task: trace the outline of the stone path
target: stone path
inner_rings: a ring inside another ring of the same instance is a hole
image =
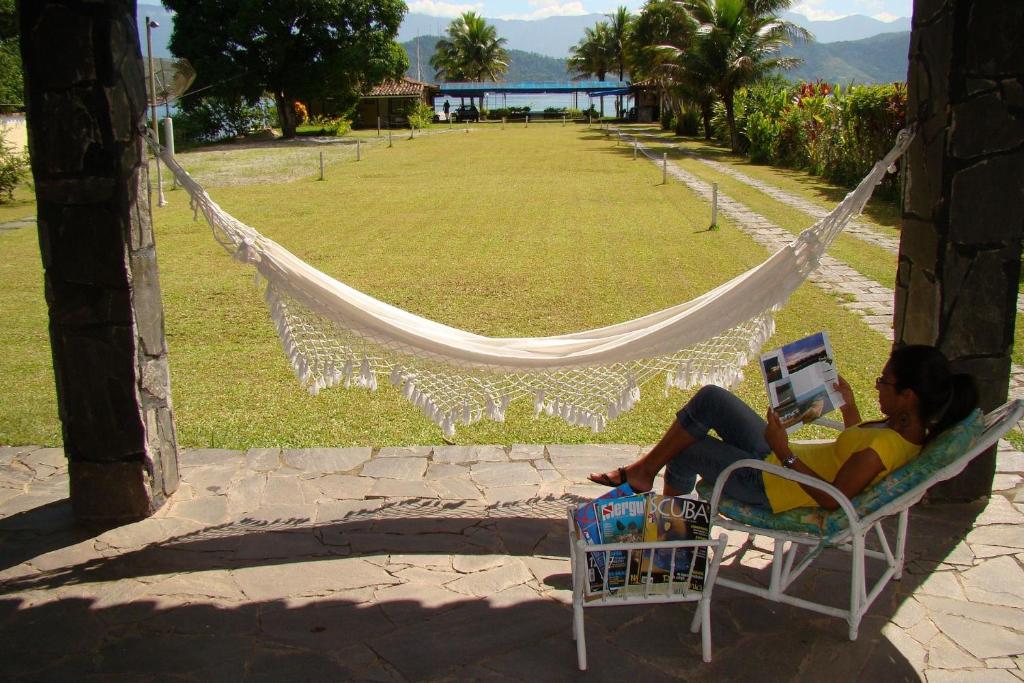
[[[339,681],[485,680],[489,681],[636,680],[839,680],[1016,681],[1024,678],[1024,455],[1002,446],[994,497],[986,504],[915,507],[904,579],[886,589],[863,622],[857,642],[847,641],[845,622],[737,594],[720,586],[712,606],[713,663],[701,664],[699,639],[688,631],[692,607],[664,605],[587,610],[589,673],[577,673],[571,619],[565,505],[604,491],[584,480],[587,471],[612,468],[638,456],[638,446],[472,446],[389,448],[194,450],[181,454],[182,485],[166,506],[150,519],[99,534],[72,525],[63,452],[57,448],[0,448],[0,638],[0,679],[10,681]],[[839,555],[801,578],[807,596],[845,596]],[[764,581],[764,543],[721,570]],[[733,551],[742,540],[735,532],[729,539]]]
[[[819,267],[808,279],[826,291],[836,295],[840,305],[857,313],[873,329],[892,342],[893,337],[894,297],[892,289],[864,276],[848,265],[825,253],[821,258]],[[757,242],[773,252],[793,241],[793,235],[719,190],[718,195],[719,209]],[[774,198],[818,218],[827,213],[811,203],[754,179],[721,163],[704,159],[691,153],[683,152],[764,192]],[[710,203],[713,192],[712,185],[670,162],[667,168],[669,175],[682,182],[698,195]],[[860,223],[854,236],[894,252],[898,251],[898,244]],[[1024,398],[1024,367],[1013,364],[1011,368],[1009,398]],[[636,136],[615,130],[619,138],[640,143],[638,138],[651,136]],[[651,158],[652,162],[660,165],[661,161]]]
[[[0,232],[11,231],[27,227],[35,227],[36,223],[36,216],[29,216],[24,218],[0,223]]]

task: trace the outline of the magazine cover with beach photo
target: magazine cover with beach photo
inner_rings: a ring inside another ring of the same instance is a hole
[[[826,332],[818,332],[802,339],[792,342],[761,356],[761,367],[765,380],[770,405],[787,431],[790,433],[845,404],[842,397],[833,387],[838,377],[832,348]]]

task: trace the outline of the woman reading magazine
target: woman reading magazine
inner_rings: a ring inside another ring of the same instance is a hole
[[[951,373],[947,358],[933,346],[915,345],[894,350],[875,383],[883,420],[863,423],[849,384],[840,376],[834,386],[846,403],[841,408],[845,429],[834,442],[819,444],[790,444],[787,433],[774,412],[769,409],[766,421],[731,393],[717,386],[704,386],[677,414],[677,418],[653,449],[636,462],[612,472],[590,474],[590,480],[608,487],[628,482],[637,493],[651,490],[656,474],[666,465],[664,494],[681,495],[693,490],[697,475],[713,483],[720,472],[739,459],[758,458],[831,483],[850,498],[917,456],[922,446],[946,428],[965,418],[976,407],[978,396],[972,376]],[[724,488],[725,496],[779,512],[798,507],[817,506],[833,511],[839,504],[825,492],[747,467],[732,473]],[[719,438],[707,435],[712,428]]]

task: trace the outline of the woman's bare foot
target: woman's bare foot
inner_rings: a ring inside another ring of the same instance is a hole
[[[614,488],[628,482],[631,488],[638,493],[643,493],[651,490],[653,486],[653,478],[634,465],[620,467],[616,470],[605,473],[592,473],[587,477],[591,482]]]

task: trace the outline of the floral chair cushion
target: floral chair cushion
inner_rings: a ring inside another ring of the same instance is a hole
[[[981,410],[975,410],[971,415],[945,431],[925,447],[916,458],[852,499],[851,503],[859,516],[867,516],[919,486],[940,470],[949,465],[968,451],[984,430]],[[848,525],[847,515],[841,510],[829,512],[817,507],[804,507],[777,513],[722,497],[718,510],[726,517],[740,523],[764,529],[812,534],[827,537],[843,531]],[[701,482],[697,489],[702,498],[710,498],[714,482]]]

